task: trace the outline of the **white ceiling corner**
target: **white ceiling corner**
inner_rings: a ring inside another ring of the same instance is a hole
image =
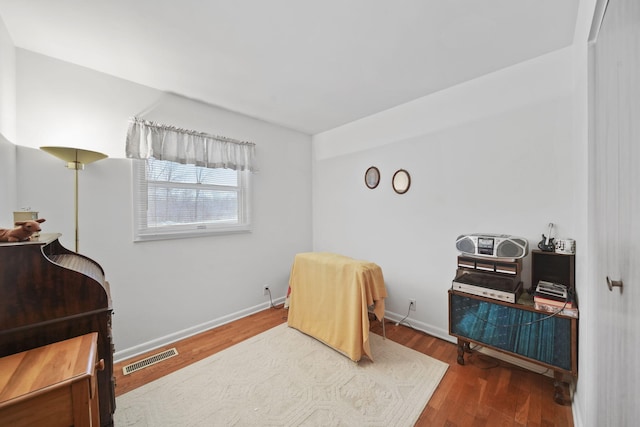
[[[438,1],[414,0],[217,0],[213,1],[193,0],[0,0],[0,14],[16,47],[53,57],[161,90],[172,92],[310,134],[316,134],[572,44],[579,0],[460,0]]]

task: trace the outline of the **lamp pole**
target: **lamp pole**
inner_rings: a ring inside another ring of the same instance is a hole
[[[75,252],[78,253],[79,251],[79,170],[84,169],[84,165],[76,160],[67,163],[67,168],[74,170],[74,208],[75,230]]]
[[[90,163],[106,158],[108,155],[93,151],[68,147],[39,147],[44,151],[67,162],[67,168],[74,170],[74,208],[75,230],[75,248],[76,254],[79,250],[79,170],[84,170],[84,165]]]

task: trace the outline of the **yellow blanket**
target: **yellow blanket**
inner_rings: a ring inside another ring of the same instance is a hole
[[[368,307],[374,305],[374,313],[379,320],[384,316],[384,299],[387,295],[381,268],[374,263],[356,260],[336,254],[319,252],[297,254],[292,267],[289,283],[290,288],[288,325],[318,339],[326,344],[347,355],[351,360],[359,361],[363,354],[373,361],[369,343],[369,328]]]

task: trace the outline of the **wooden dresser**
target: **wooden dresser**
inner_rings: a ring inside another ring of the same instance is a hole
[[[97,359],[97,332],[0,358],[0,426],[35,427],[41,426],[54,427],[92,427],[100,425],[99,412],[99,400],[97,389],[96,370],[104,369],[104,362]]]
[[[108,281],[100,265],[87,257],[64,248],[59,241],[60,234],[42,234],[37,240],[17,243],[0,243],[0,357],[11,355],[93,332],[97,333],[97,346],[98,358],[104,360],[104,370],[97,373],[101,426],[113,426],[113,414],[115,410],[115,380],[113,374],[113,347],[111,331],[112,306]]]

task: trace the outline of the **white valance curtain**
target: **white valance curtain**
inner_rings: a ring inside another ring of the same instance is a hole
[[[126,154],[128,158],[143,159],[153,158],[159,160],[166,160],[184,164],[189,164],[209,168],[224,168],[243,171],[247,170],[253,172],[257,170],[255,162],[255,144],[207,134],[152,122],[135,117],[130,120],[126,143]]]

